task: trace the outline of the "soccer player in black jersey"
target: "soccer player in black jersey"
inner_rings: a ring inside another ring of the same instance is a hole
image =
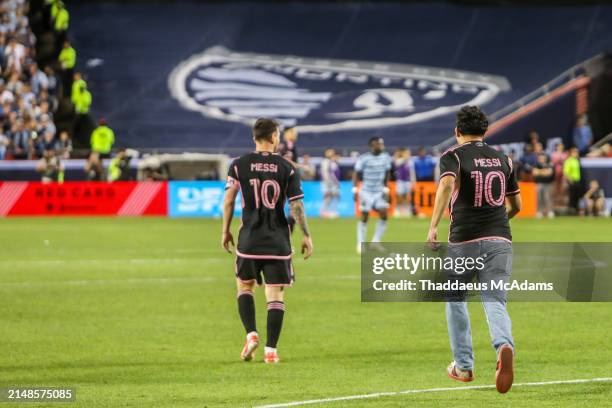
[[[223,208],[223,225],[221,243],[226,251],[231,252],[230,246],[235,244],[230,230],[235,201],[239,190],[242,194],[242,220],[236,248],[236,271],[239,313],[247,334],[241,357],[244,361],[252,360],[259,343],[255,319],[255,306],[253,296],[256,283],[261,285],[263,273],[268,312],[267,321],[267,335],[264,362],[277,363],[279,359],[276,347],[280,335],[284,314],[284,288],[291,285],[294,279],[291,259],[292,253],[289,228],[284,211],[285,202],[289,199],[290,211],[304,234],[301,249],[305,259],[311,256],[313,249],[302,200],[303,196],[298,175],[293,165],[286,159],[275,153],[279,140],[279,128],[277,123],[270,119],[258,119],[252,129],[256,150],[238,158],[230,165]]]
[[[511,160],[502,153],[490,147],[483,140],[489,121],[477,106],[465,106],[458,112],[455,133],[458,145],[445,152],[440,159],[440,179],[436,195],[433,214],[427,240],[434,245],[438,240],[438,225],[445,209],[449,207],[451,219],[448,253],[449,257],[480,258],[484,259],[484,268],[465,272],[461,274],[450,271],[451,279],[469,283],[475,276],[481,282],[501,281],[507,282],[511,274],[512,256],[511,234],[509,220],[521,210],[520,193]],[[499,393],[506,393],[513,383],[513,365],[514,343],[511,331],[511,322],[506,309],[506,293],[502,290],[482,290],[481,295],[489,326],[493,345],[497,353],[496,386]],[[465,292],[458,291],[447,294],[446,312],[449,333],[454,360],[446,370],[451,378],[465,382],[472,381],[474,362],[470,324]]]

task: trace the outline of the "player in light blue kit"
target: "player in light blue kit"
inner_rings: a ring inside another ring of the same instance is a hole
[[[387,217],[387,212],[389,205],[389,191],[387,184],[390,178],[390,173],[392,166],[392,159],[390,155],[384,151],[384,140],[380,137],[374,137],[369,140],[369,144],[371,151],[360,156],[355,165],[353,176],[353,192],[355,196],[355,200],[358,200],[361,216],[357,226],[357,252],[361,254],[361,244],[366,238],[368,217],[371,210],[378,212],[380,218],[376,225],[376,227],[372,242],[380,242],[386,229]]]

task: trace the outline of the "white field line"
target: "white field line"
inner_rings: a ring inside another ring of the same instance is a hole
[[[215,257],[199,258],[180,257],[162,258],[130,258],[98,259],[18,259],[14,260],[4,259],[0,259],[0,266],[4,265],[13,266],[30,266],[28,265],[43,266],[72,265],[89,264],[148,264],[171,263],[189,262],[208,263],[217,263],[234,262],[234,257],[230,255],[226,258]],[[361,262],[359,257],[349,258],[339,257],[334,259],[334,261],[351,261],[357,263]],[[329,264],[329,259],[313,259],[307,260],[308,263],[323,262]]]
[[[124,284],[139,284],[144,283],[163,284],[167,284],[191,282],[210,283],[226,280],[225,278],[213,277],[170,277],[148,278],[103,279],[62,280],[50,281],[34,281],[12,282],[0,282],[0,290],[6,289],[53,286],[62,286],[60,285],[73,286],[101,285]],[[331,280],[359,280],[361,276],[343,275],[337,275],[335,276],[328,276],[324,279]],[[298,279],[303,280],[317,280],[321,278],[305,276]],[[228,275],[227,279],[232,279],[232,275]]]
[[[479,385],[477,386],[470,386],[452,387],[408,390],[393,392],[385,392],[366,394],[338,397],[333,397],[320,399],[299,401],[258,406],[254,408],[275,408],[299,406],[316,404],[320,404],[341,401],[367,399],[384,397],[411,394],[439,392],[446,392],[470,390],[487,389],[495,388],[495,385]],[[513,387],[527,387],[566,384],[575,384],[599,382],[608,382],[612,381],[612,377],[606,378],[579,379],[521,383],[513,384]]]
[[[166,284],[170,283],[193,282],[213,282],[219,280],[214,277],[169,277],[167,278],[137,278],[115,279],[96,279],[74,280],[42,281],[8,282],[0,283],[0,290],[18,287],[40,287],[58,285],[77,286],[96,285],[119,284],[159,283]]]

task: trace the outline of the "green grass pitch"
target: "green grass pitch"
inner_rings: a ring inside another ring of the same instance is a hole
[[[255,362],[243,363],[238,358],[245,337],[236,311],[233,257],[219,248],[220,220],[147,218],[20,218],[0,220],[0,301],[0,386],[71,386],[77,389],[77,402],[46,404],[53,407],[184,407],[249,406],[378,392],[463,386],[445,377],[445,367],[451,359],[442,304],[406,303],[360,304],[359,259],[355,253],[355,220],[310,220],[315,246],[313,259],[295,261],[297,283],[286,293],[287,312],[279,346],[281,365],[263,365],[261,349]],[[515,382],[525,382],[612,377],[612,304],[516,303],[509,304],[517,347]],[[612,388],[611,382],[515,388],[503,396],[490,389],[401,395],[320,405],[339,407],[494,407],[610,407]],[[515,220],[513,224],[515,241],[612,241],[611,219],[564,219],[548,220]],[[474,385],[493,384],[495,361],[481,304],[473,302],[471,309],[476,360]],[[391,220],[385,239],[389,241],[422,241],[426,236],[428,220]],[[258,329],[265,334],[265,301],[261,290],[256,294]]]

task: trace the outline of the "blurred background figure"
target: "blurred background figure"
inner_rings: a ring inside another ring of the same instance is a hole
[[[86,179],[89,181],[104,181],[104,170],[103,165],[98,152],[91,152],[86,162],[84,169],[86,173]]]
[[[582,195],[581,172],[578,148],[572,147],[569,152],[569,156],[564,163],[563,168],[563,172],[568,184],[569,194],[569,208],[574,215],[579,214],[579,203]]]
[[[563,143],[558,143],[555,147],[555,149],[551,155],[551,163],[553,167],[554,173],[554,191],[553,191],[555,199],[564,195],[563,170],[563,165],[569,154],[565,151],[565,147]]]
[[[35,169],[41,174],[41,181],[44,183],[59,182],[63,182],[63,169],[62,164],[60,158],[56,154],[53,148],[45,149],[43,156],[39,161]]]
[[[555,176],[553,167],[545,153],[541,152],[537,157],[537,162],[532,171],[536,183],[537,195],[537,211],[536,215],[539,219],[546,215],[549,218],[554,218],[551,194],[552,187]]]
[[[108,181],[112,182],[117,181],[127,181],[130,179],[129,170],[129,165],[130,159],[125,148],[123,148],[118,151],[116,155],[110,162],[108,169]],[[102,157],[101,153],[99,157]]]
[[[573,139],[574,145],[578,150],[581,156],[586,154],[593,141],[593,136],[591,128],[588,123],[586,115],[582,115],[577,117],[576,124],[573,135]]]
[[[109,127],[107,122],[105,118],[100,118],[98,127],[91,133],[90,144],[91,150],[98,153],[102,159],[106,158],[110,158],[111,151],[113,146],[115,142],[115,135],[113,130]]]
[[[337,208],[337,204],[340,198],[340,177],[341,175],[339,163],[339,158],[334,149],[327,149],[324,154],[324,158],[321,163],[320,170],[320,174],[322,183],[323,201],[320,212],[321,216],[327,218],[336,218],[338,215]]]
[[[406,148],[398,148],[394,154],[394,167],[396,183],[396,193],[398,216],[409,217],[413,215],[414,211],[411,204],[412,187],[416,181],[416,173],[410,150]]]
[[[85,81],[76,82],[77,87],[73,91],[71,99],[74,106],[75,115],[75,121],[73,133],[75,140],[79,146],[86,146],[87,140],[91,133],[91,118],[89,113],[92,102],[92,95],[88,90]]]
[[[299,165],[298,171],[301,179],[305,181],[311,181],[315,180],[316,176],[316,168],[311,162],[310,155],[303,155],[301,163]]]
[[[70,40],[65,40],[61,51],[58,58],[60,69],[62,86],[63,88],[63,95],[68,97],[71,93],[72,85],[74,73],[74,69],[76,64],[76,51],[71,45]]]
[[[586,215],[597,216],[606,215],[605,200],[605,194],[604,190],[600,186],[598,180],[592,180],[589,185],[589,189],[587,191],[584,196]]]
[[[431,155],[429,155],[424,147],[420,147],[418,150],[418,156],[413,159],[413,164],[415,172],[416,181],[434,181],[434,177],[436,165],[436,162]]]
[[[277,152],[282,156],[293,163],[298,168],[298,152],[296,144],[297,144],[298,134],[296,127],[290,126],[286,127],[283,133],[283,140],[278,144]]]
[[[66,160],[70,158],[73,148],[72,142],[67,131],[62,131],[59,136],[59,140],[57,146],[58,153],[62,160]]]

